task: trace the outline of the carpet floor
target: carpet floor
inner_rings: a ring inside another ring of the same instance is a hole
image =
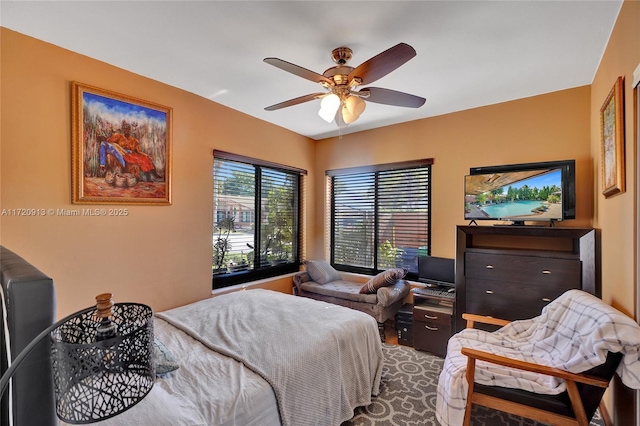
[[[383,344],[385,363],[383,369],[380,395],[374,398],[369,406],[357,408],[352,419],[341,425],[345,426],[440,426],[435,416],[436,392],[439,375],[443,365],[444,359],[404,346]],[[542,426],[542,424],[534,421],[483,407],[474,406],[471,425],[486,426]],[[597,411],[590,426],[604,426],[599,414]]]

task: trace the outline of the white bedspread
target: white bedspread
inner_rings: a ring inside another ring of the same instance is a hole
[[[354,408],[371,403],[371,395],[378,395],[383,359],[376,321],[367,314],[335,305],[267,290],[256,289],[223,295],[157,314],[161,318],[176,326],[212,349],[240,361],[265,379],[273,388],[278,404],[281,422],[285,426],[335,426],[352,417]]]
[[[545,307],[540,316],[528,320],[516,321],[492,333],[474,329],[466,329],[449,339],[447,355],[439,380],[437,393],[436,416],[442,426],[462,426],[468,388],[465,376],[466,372],[467,357],[460,353],[461,347],[470,347],[506,357],[547,365],[576,373],[580,373],[603,363],[608,352],[621,352],[624,357],[617,371],[624,384],[635,389],[640,389],[640,326],[630,318],[588,293],[578,290],[569,290]],[[565,390],[564,381],[537,374],[525,372],[478,361],[475,372],[475,382],[487,385],[496,385],[522,389],[539,393],[558,394]]]
[[[185,333],[159,318],[154,318],[154,329],[156,336],[168,347],[179,362],[180,368],[157,379],[150,393],[137,405],[117,416],[94,424],[97,426],[276,426],[280,425],[276,399],[271,387],[265,380],[238,361],[211,350]]]

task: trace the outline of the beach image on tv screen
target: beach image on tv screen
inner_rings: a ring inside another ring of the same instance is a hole
[[[465,176],[465,219],[535,220],[562,220],[562,169],[546,169],[473,175]]]

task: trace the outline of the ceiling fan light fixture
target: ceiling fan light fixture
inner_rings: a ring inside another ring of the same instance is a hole
[[[346,123],[344,117],[344,113],[345,109],[343,108],[340,114],[336,114],[335,118],[336,124],[340,130],[344,128],[347,127],[348,123]]]
[[[321,102],[321,107],[318,113],[320,117],[329,123],[333,121],[335,117],[336,113],[340,107],[341,103],[340,98],[336,94],[332,93],[324,97]]]
[[[366,106],[365,102],[357,96],[352,95],[348,96],[344,102],[342,109],[342,118],[345,124],[350,124],[358,119],[361,114],[364,110]]]
[[[350,124],[355,121],[356,121],[358,117],[350,113],[346,107],[343,107],[342,112],[342,118],[345,124]]]
[[[361,115],[361,113],[365,110],[366,104],[361,98],[357,96],[351,95],[346,100],[345,104],[348,111],[357,118]]]

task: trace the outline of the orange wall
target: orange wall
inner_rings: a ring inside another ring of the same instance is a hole
[[[636,190],[635,179],[636,175],[635,168],[636,147],[634,135],[634,98],[631,86],[633,72],[640,62],[640,1],[626,1],[623,5],[605,52],[593,81],[591,97],[591,151],[595,161],[593,173],[596,177],[594,189],[595,205],[594,224],[602,229],[602,268],[603,280],[608,284],[603,292],[603,299],[633,317],[635,295],[634,290],[635,262],[634,250],[635,208]],[[619,76],[624,76],[626,160],[626,192],[605,199],[602,194],[601,143],[600,108]]]
[[[320,141],[316,153],[316,205],[325,206],[325,183],[321,175],[326,170],[372,164],[388,163],[421,158],[434,158],[432,169],[432,256],[455,257],[455,225],[469,223],[463,219],[464,179],[470,167],[569,159],[576,159],[577,187],[577,219],[565,222],[561,226],[590,226],[593,209],[593,186],[589,118],[590,87],[585,86],[573,89],[401,124]],[[315,237],[320,240],[325,231],[323,209],[317,208]],[[323,248],[316,245],[316,252],[323,253]]]
[[[314,141],[222,106],[206,99],[3,28],[1,32],[1,169],[0,186],[3,209],[33,208],[74,209],[88,206],[71,204],[71,140],[70,81],[76,81],[168,106],[173,107],[173,181],[171,206],[128,206],[128,217],[29,217],[1,216],[0,240],[3,245],[23,256],[55,280],[58,300],[58,316],[63,316],[94,303],[95,295],[107,291],[113,292],[116,301],[136,301],[148,304],[157,311],[209,297],[211,293],[212,221],[212,151],[217,149],[276,162],[282,162],[281,152],[287,152],[287,164],[309,170],[308,184],[313,185]],[[305,219],[306,226],[313,228],[313,216]],[[309,200],[306,211],[313,211],[313,200]]]
[[[205,99],[2,28],[2,137],[1,184],[3,208],[78,208],[71,203],[70,130],[70,81],[77,81],[173,107],[173,206],[131,206],[128,218],[50,217],[38,218],[2,217],[1,243],[27,258],[56,279],[59,302],[59,316],[88,305],[97,291],[113,291],[117,300],[138,300],[160,310],[206,297],[210,292],[211,212],[211,153],[214,148],[278,162],[277,151],[293,152],[291,165],[308,169],[306,218],[307,254],[311,258],[324,256],[324,169],[434,157],[433,175],[432,254],[453,257],[455,224],[462,224],[463,177],[471,166],[576,158],[578,180],[588,184],[578,186],[578,218],[567,226],[590,226],[593,209],[592,164],[589,142],[589,87],[583,87],[432,118],[316,142],[229,109]]]
[[[232,110],[208,100],[2,28],[0,32],[1,52],[0,119],[0,208],[78,208],[71,203],[70,126],[70,81],[77,81],[173,107],[173,206],[132,206],[126,218],[48,217],[35,218],[0,216],[0,242],[31,261],[56,280],[59,317],[91,304],[97,292],[113,291],[117,300],[137,300],[160,310],[208,297],[211,287],[212,149],[218,149],[278,162],[278,152],[291,152],[289,165],[309,170],[305,220],[308,258],[324,257],[325,170],[330,169],[434,157],[433,176],[432,255],[454,256],[454,225],[467,223],[462,217],[463,177],[474,166],[576,158],[577,165],[577,219],[561,225],[570,226],[594,226],[602,229],[602,276],[604,300],[632,316],[635,308],[636,172],[631,74],[640,61],[640,2],[627,0],[623,6],[592,85],[353,134],[316,142]],[[600,133],[599,109],[618,75],[625,75],[626,142],[626,192],[606,200],[601,193]],[[629,396],[618,391],[614,405],[615,424],[628,424],[621,409]],[[283,291],[290,284],[286,277],[264,284]]]
[[[638,148],[634,131],[635,114],[634,97],[631,85],[633,72],[640,62],[640,2],[627,0],[623,4],[610,38],[591,87],[591,151],[594,162],[593,173],[595,177],[594,194],[595,205],[594,218],[594,225],[602,229],[602,266],[603,300],[632,317],[637,308],[634,303],[637,299],[636,264],[638,257],[636,242],[637,238],[637,213],[635,209],[638,193],[636,185]],[[625,77],[624,90],[626,157],[625,163],[626,175],[626,192],[605,199],[602,192],[600,108],[619,75]],[[607,393],[607,405],[614,425],[632,425],[640,407],[633,403],[634,394],[617,382],[612,391]]]

